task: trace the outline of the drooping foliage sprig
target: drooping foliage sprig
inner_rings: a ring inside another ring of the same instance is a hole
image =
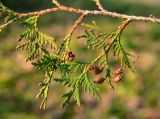
[[[2,24],[0,27],[0,32],[9,25],[13,23],[15,21],[19,19],[19,16],[16,14],[18,13],[16,13],[11,10],[7,8],[1,3],[0,4],[0,18],[4,20],[3,26]]]
[[[55,49],[56,47],[55,40],[54,38],[47,35],[39,31],[38,26],[38,20],[39,16],[32,16],[28,18],[23,22],[22,23],[27,29],[26,31],[19,36],[18,42],[22,42],[21,44],[17,46],[18,49],[27,50],[29,50],[31,52],[28,57],[27,60],[31,61],[40,56],[42,56],[49,53],[46,48],[49,47],[52,49],[53,48]]]
[[[82,91],[86,91],[98,99],[100,99],[99,90],[97,86],[98,84],[102,84],[105,80],[113,90],[114,88],[114,83],[122,80],[123,76],[123,68],[128,68],[134,71],[130,53],[123,47],[121,35],[128,24],[132,21],[150,21],[156,23],[160,23],[160,20],[155,18],[145,17],[130,16],[116,13],[109,12],[104,9],[99,0],[93,0],[99,8],[99,11],[97,10],[92,11],[77,9],[71,7],[67,7],[62,5],[56,0],[51,0],[57,7],[53,8],[30,13],[26,13],[20,14],[13,11],[6,7],[0,2],[0,17],[5,21],[0,27],[0,32],[9,25],[15,22],[15,21],[19,21],[27,30],[19,35],[18,44],[17,49],[25,50],[28,54],[26,61],[31,62],[34,67],[39,70],[41,70],[45,73],[44,80],[39,84],[40,90],[36,98],[40,98],[42,101],[40,108],[46,109],[47,100],[51,82],[59,84],[67,87],[70,90],[62,96],[64,100],[62,103],[62,108],[69,104],[73,97],[76,102],[79,106],[81,103],[81,95]],[[63,43],[58,44],[54,38],[40,31],[38,27],[39,17],[46,13],[58,11],[63,11],[74,12],[81,15],[75,22],[75,23],[62,42]],[[73,33],[80,24],[84,29],[84,33],[78,37],[78,39],[83,38],[86,40],[86,47],[88,47],[88,50],[92,50],[99,53],[99,55],[89,62],[81,61],[77,61],[77,54],[74,54],[70,46],[70,41],[71,43]],[[119,26],[117,30],[112,32],[105,32],[94,22],[91,24],[86,23],[82,23],[88,14],[110,16],[125,19],[123,23]],[[110,64],[109,57],[115,57],[119,63],[119,67],[116,71],[112,71],[112,67]],[[104,76],[100,76],[96,79],[93,80],[90,75],[98,75],[102,73],[102,71]],[[59,72],[58,78],[56,73]]]

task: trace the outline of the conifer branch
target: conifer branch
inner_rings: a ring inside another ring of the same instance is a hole
[[[72,89],[69,92],[63,95],[64,100],[61,107],[68,105],[70,101],[73,97],[78,105],[80,105],[80,98],[81,88],[88,92],[99,99],[100,97],[97,88],[93,83],[102,84],[106,79],[112,89],[114,88],[112,82],[116,82],[121,80],[123,71],[119,69],[117,74],[116,72],[116,80],[111,75],[111,67],[109,61],[110,52],[113,52],[114,56],[120,61],[120,69],[125,68],[131,69],[133,71],[132,65],[130,57],[131,55],[126,51],[121,43],[121,36],[123,31],[126,27],[131,21],[146,21],[155,23],[160,24],[160,19],[151,17],[133,16],[111,12],[105,10],[99,0],[93,0],[96,4],[100,10],[84,10],[76,8],[63,6],[56,0],[52,0],[56,7],[39,11],[27,13],[17,13],[9,9],[0,2],[0,10],[1,16],[5,23],[0,26],[0,32],[9,25],[22,18],[23,22],[22,23],[27,30],[20,35],[18,40],[19,44],[17,47],[19,49],[26,50],[30,52],[29,56],[27,57],[27,61],[31,61],[33,66],[38,69],[46,72],[45,78],[40,85],[40,90],[36,98],[42,98],[41,108],[45,109],[46,107],[47,99],[49,91],[50,84],[53,79],[57,82]],[[54,38],[43,33],[38,29],[38,23],[39,17],[45,14],[50,13],[56,12],[59,11],[64,11],[73,13],[80,14],[80,16],[75,22],[57,50],[57,44]],[[85,30],[83,35],[77,38],[85,38],[88,50],[102,51],[102,53],[100,54],[91,61],[87,63],[81,62],[77,62],[75,59],[75,55],[70,48],[70,42],[73,34],[76,29],[81,23]],[[115,32],[104,32],[93,20],[92,24],[82,23],[83,21],[88,15],[98,15],[115,17],[123,20],[122,24],[118,28]],[[99,74],[104,71],[105,73],[105,77],[102,77],[97,80],[92,81],[89,76],[90,71],[95,74]],[[56,79],[54,79],[54,73],[58,71],[60,73],[60,77]],[[51,49],[55,49],[56,53],[52,53]],[[99,64],[96,66],[94,65]]]

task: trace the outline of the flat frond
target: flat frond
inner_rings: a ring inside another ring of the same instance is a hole
[[[85,42],[90,44],[89,45],[88,48],[94,50],[96,49],[97,51],[106,47],[107,45],[106,41],[103,39],[99,38],[95,35],[93,31],[89,32],[86,30],[84,36],[87,41]]]
[[[85,28],[92,30],[91,29],[93,30],[100,31],[101,33],[102,29],[100,27],[95,24],[82,23],[81,25]]]
[[[80,80],[80,84],[81,84],[84,90],[85,91],[86,91],[91,94],[98,99],[100,99],[100,96],[98,92],[98,88],[92,83],[94,82],[91,82],[87,75],[88,74],[84,74],[81,78]]]
[[[120,35],[122,34],[119,34],[115,41],[113,45],[113,51],[115,56],[119,59],[120,59],[121,65],[122,67],[126,67],[132,70],[133,72],[133,68],[130,62],[130,60],[128,54],[124,49],[121,44],[121,42]]]
[[[57,63],[60,59],[57,57],[46,55],[44,55],[41,59],[33,63],[32,63],[34,67],[37,67],[35,68],[47,71],[54,71],[58,69],[59,67]]]
[[[52,71],[50,72],[47,71],[45,77],[44,81],[40,84],[40,88],[41,87],[39,92],[36,97],[37,99],[39,98],[43,99],[42,100],[40,107],[41,108],[46,109],[46,105],[49,91],[50,85],[52,79],[53,73]]]
[[[64,102],[63,100],[61,107],[62,105],[62,109],[63,108],[69,104],[72,96],[73,96],[75,89],[70,90],[68,93],[67,93],[62,96],[64,98]]]

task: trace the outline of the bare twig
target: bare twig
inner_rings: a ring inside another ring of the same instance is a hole
[[[106,10],[100,11],[94,10],[90,11],[88,10],[84,10],[76,8],[63,6],[61,4],[61,6],[53,8],[42,10],[34,12],[28,13],[23,13],[18,15],[21,17],[25,17],[35,15],[42,15],[48,13],[59,11],[65,11],[79,14],[83,14],[87,13],[91,15],[98,15],[109,16],[121,19],[130,19],[132,21],[146,21],[155,23],[160,24],[160,19],[151,17],[137,16],[133,16],[132,14],[132,16],[124,14],[114,13],[116,12],[110,12]]]
[[[96,0],[96,2],[95,0],[96,4],[101,11],[104,11],[105,10],[100,2],[100,0]]]
[[[62,5],[56,0],[52,0],[52,2],[58,7]]]
[[[128,25],[131,20],[129,19],[127,19],[127,20],[123,22],[121,26],[119,26],[119,28],[122,32],[124,30],[127,25]]]
[[[78,26],[83,20],[88,13],[86,12],[87,13],[83,14],[78,18],[73,26],[69,32],[70,35],[72,35],[75,30]]]

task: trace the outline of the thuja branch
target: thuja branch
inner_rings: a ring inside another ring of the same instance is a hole
[[[94,10],[92,11],[79,9],[77,8],[63,6],[58,0],[52,0],[52,3],[56,5],[56,7],[39,11],[27,13],[17,13],[11,10],[6,7],[1,3],[0,8],[1,17],[4,19],[5,23],[0,26],[0,32],[9,25],[21,19],[23,21],[22,24],[27,30],[20,35],[18,40],[19,44],[17,47],[18,49],[25,50],[29,51],[29,56],[27,57],[27,61],[30,61],[35,68],[39,69],[44,71],[46,75],[43,81],[40,85],[40,90],[36,98],[42,98],[41,108],[45,109],[46,107],[47,99],[51,82],[55,81],[61,84],[70,88],[70,91],[63,95],[64,100],[61,107],[68,105],[70,101],[73,97],[78,105],[81,103],[80,98],[81,88],[88,92],[98,99],[100,99],[96,84],[101,84],[107,81],[112,89],[114,88],[114,84],[122,80],[123,76],[123,68],[127,68],[133,71],[133,67],[131,61],[130,54],[126,51],[121,43],[121,36],[123,31],[126,27],[131,21],[146,21],[155,23],[160,24],[160,19],[155,18],[151,17],[135,16],[131,16],[108,11],[104,9],[102,5],[99,0],[93,0],[96,4],[99,10]],[[64,11],[73,13],[80,14],[79,18],[75,21],[73,25],[60,45],[57,44],[55,39],[38,30],[38,25],[39,17],[45,14],[50,13],[58,12],[59,11]],[[87,62],[79,62],[75,59],[77,55],[73,53],[70,47],[70,43],[72,36],[76,29],[80,25],[85,28],[84,34],[77,38],[85,38],[88,50],[96,50],[102,52],[91,61]],[[91,24],[83,23],[83,20],[89,15],[99,15],[115,17],[123,20],[124,22],[120,25],[116,31],[112,32],[105,32],[97,25],[95,21]],[[115,59],[120,61],[119,67],[116,71],[112,71],[112,67],[109,62],[110,52],[112,52]],[[92,75],[98,75],[98,78],[93,80],[90,77],[89,72]],[[55,79],[54,75],[57,71],[60,73],[59,77]],[[56,52],[51,52],[54,50]],[[102,75],[105,73],[104,77]],[[102,74],[100,73],[105,72]]]
[[[146,21],[155,23],[160,24],[160,19],[156,18],[149,17],[139,16],[133,16],[132,14],[132,16],[124,14],[120,14],[118,13],[112,12],[105,10],[100,11],[94,10],[92,11],[79,9],[77,8],[62,6],[63,5],[53,8],[48,9],[35,12],[27,13],[19,14],[20,17],[24,17],[36,15],[42,15],[48,13],[59,11],[63,11],[75,13],[79,14],[83,14],[88,13],[89,16],[89,14],[92,15],[98,15],[109,16],[121,19],[129,19],[133,21]]]

